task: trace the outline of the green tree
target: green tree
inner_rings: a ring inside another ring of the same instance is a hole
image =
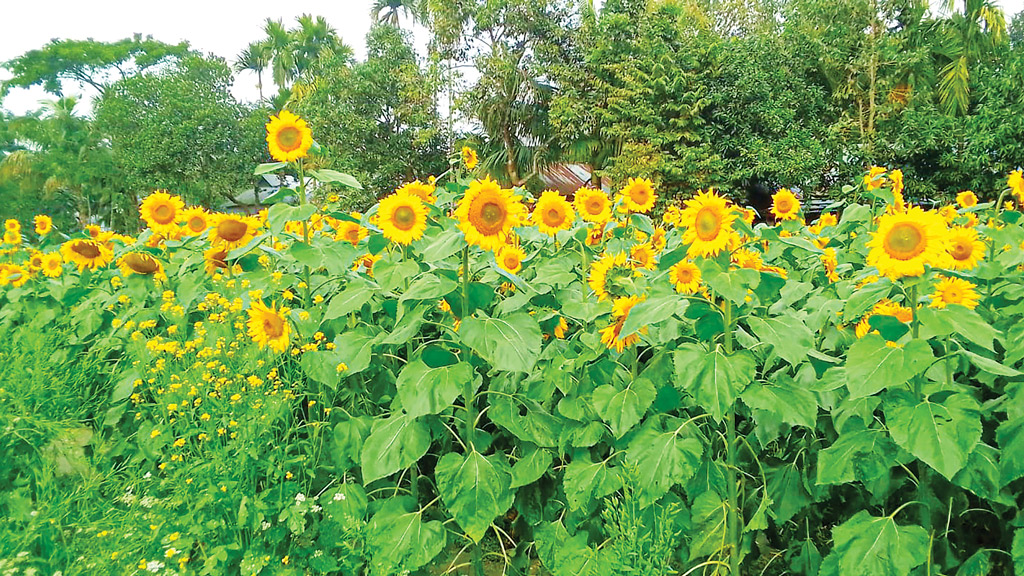
[[[269,45],[263,41],[257,41],[249,44],[237,57],[235,65],[235,70],[239,72],[249,71],[257,74],[257,86],[259,93],[259,99],[262,103],[264,99],[263,90],[263,73],[270,64],[271,56]]]
[[[947,114],[966,114],[970,106],[971,71],[983,59],[1007,39],[1005,16],[996,3],[991,0],[964,0],[962,12],[956,10],[956,1],[948,0],[945,7],[950,13],[949,18],[936,21],[934,25],[934,49],[941,69],[939,73],[938,94],[940,105]]]

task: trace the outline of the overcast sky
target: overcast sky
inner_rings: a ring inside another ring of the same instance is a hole
[[[52,38],[93,39],[103,41],[114,41],[139,33],[173,45],[186,39],[194,49],[224,57],[231,62],[246,45],[262,36],[262,25],[266,18],[283,19],[287,25],[294,25],[296,17],[303,13],[324,16],[345,42],[353,47],[358,59],[365,56],[365,36],[371,25],[370,9],[373,0],[306,0],[300,3],[260,0],[241,2],[182,0],[147,2],[120,0],[95,0],[89,3],[78,0],[50,0],[41,4],[25,0],[6,0],[2,9],[5,26],[0,38],[0,63],[47,44]],[[38,107],[39,100],[50,97],[38,88],[30,90],[14,89],[3,102],[4,108],[19,114]],[[257,95],[255,75],[245,72],[237,78],[233,93],[242,100],[255,100]],[[997,0],[1009,18],[1024,10],[1024,0]],[[418,28],[415,40],[421,51],[426,42],[426,32]],[[91,97],[95,95],[87,88],[82,90],[84,96]],[[0,80],[10,76],[5,70],[0,70]]]

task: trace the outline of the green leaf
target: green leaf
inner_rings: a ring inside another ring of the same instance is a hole
[[[899,386],[925,370],[932,362],[934,358],[931,348],[926,341],[918,339],[912,340],[902,347],[888,346],[884,338],[876,334],[868,334],[853,344],[848,351],[846,367],[847,385],[851,397],[856,398],[872,395],[884,389]]]
[[[794,463],[765,469],[768,493],[775,505],[771,508],[770,513],[779,523],[786,523],[795,515],[811,504],[813,500],[804,484],[803,470]]]
[[[721,422],[739,394],[743,392],[754,378],[756,371],[756,364],[749,352],[743,350],[728,357],[718,346],[713,352],[706,352],[703,347],[697,344],[683,344],[677,351],[675,356],[676,376],[677,382],[682,389],[692,394],[697,401],[716,421]]]
[[[337,368],[339,361],[338,355],[335,351],[321,350],[312,350],[302,354],[299,364],[305,374],[314,380],[323,384],[334,390],[336,389],[340,378]]]
[[[402,572],[415,571],[431,562],[446,546],[446,531],[441,522],[436,520],[424,523],[422,517],[422,511],[413,512],[416,504],[409,496],[389,498],[367,524],[367,548],[371,553],[370,569],[373,576],[391,576]]]
[[[775,384],[764,384],[756,383],[750,386],[741,396],[745,403],[756,410],[768,412],[775,415],[784,422],[793,425],[803,426],[813,429],[816,423],[818,406],[816,398],[812,392],[803,387],[794,385],[789,378],[778,378]]]
[[[553,458],[550,452],[544,449],[536,449],[525,456],[521,458],[512,466],[511,473],[511,483],[510,488],[515,489],[533,483],[542,477],[551,467]]]
[[[472,367],[465,362],[435,368],[431,368],[421,360],[418,359],[407,364],[402,370],[395,385],[403,408],[411,418],[427,414],[437,414],[448,408],[461,392],[465,384],[472,381],[474,377]]]
[[[743,304],[747,296],[747,290],[756,288],[760,280],[760,274],[755,270],[743,268],[723,271],[708,260],[708,265],[702,266],[702,278],[714,292],[739,305]]]
[[[632,334],[649,325],[656,324],[670,318],[676,313],[683,314],[688,304],[687,300],[675,294],[668,294],[653,297],[638,303],[631,309],[621,330],[621,334],[625,335]]]
[[[254,170],[253,175],[262,175],[280,170],[287,167],[289,163],[283,162],[275,162],[271,163],[263,163],[258,165]]]
[[[622,488],[622,479],[618,470],[609,467],[607,461],[591,462],[589,456],[576,458],[566,467],[563,482],[563,486],[570,510],[588,510],[594,500],[603,498]]]
[[[992,567],[989,550],[978,550],[961,565],[956,572],[956,576],[987,576],[990,574]]]
[[[994,351],[994,341],[998,335],[998,331],[981,317],[978,313],[962,306],[951,306],[941,309],[924,307],[919,310],[918,317],[921,324],[921,339],[929,339],[935,337],[942,337],[952,334],[958,334],[967,340],[989,351]]]
[[[845,432],[828,448],[819,452],[817,467],[817,484],[822,485],[849,483],[858,480],[865,482],[873,480],[887,473],[896,463],[895,459],[899,449],[884,431],[876,429],[862,429],[854,432]]]
[[[370,434],[372,419],[366,416],[355,418],[349,418],[338,423],[334,429],[332,454],[337,465],[344,469],[350,469],[359,463],[361,451],[366,437]]]
[[[289,255],[293,257],[299,263],[312,269],[318,269],[322,266],[324,259],[322,254],[319,249],[313,246],[297,241],[291,245],[288,251]]]
[[[960,353],[966,357],[970,362],[981,370],[990,374],[998,376],[1006,376],[1010,377],[1019,376],[1023,373],[1015,369],[1008,367],[1001,363],[966,350],[960,350]]]
[[[808,353],[814,346],[814,336],[810,329],[799,319],[793,316],[782,316],[764,319],[752,316],[746,320],[753,333],[763,342],[772,345],[776,354],[794,366],[804,361]]]
[[[995,501],[1000,501],[1004,498],[999,494],[1001,488],[999,460],[1000,452],[999,450],[983,442],[979,442],[971,453],[965,466],[950,480],[955,484],[964,488],[985,499]]]
[[[626,454],[626,460],[637,467],[638,472],[637,483],[642,489],[639,494],[640,506],[648,506],[666,494],[673,485],[682,483],[694,475],[700,464],[700,460],[703,454],[703,445],[696,437],[680,438],[680,430],[661,432],[650,426],[644,426],[630,442]]]
[[[334,296],[330,301],[325,311],[323,320],[327,321],[344,316],[358,310],[367,302],[371,300],[373,296],[373,292],[368,285],[362,282],[354,282],[340,293]]]
[[[356,178],[348,174],[328,169],[320,169],[318,170],[312,170],[308,173],[322,183],[337,183],[349,188],[363,191],[363,187]]]
[[[929,399],[919,402],[909,392],[897,391],[884,400],[883,407],[891,437],[897,444],[941,473],[946,479],[950,479],[966,465],[968,456],[980,440],[982,429],[977,401],[966,394],[958,393],[945,396],[941,402],[934,402]]]
[[[879,301],[888,295],[892,288],[892,281],[884,278],[860,288],[850,295],[846,302],[843,312],[843,318],[850,322],[854,322],[861,317]]]
[[[1018,418],[1013,420],[1006,421],[999,425],[996,431],[996,437],[1001,451],[1000,464],[1000,483],[1004,486],[1024,476],[1024,418]]]
[[[347,369],[341,374],[344,376],[359,373],[369,367],[376,338],[369,333],[367,329],[362,327],[355,330],[340,334],[334,339],[335,349],[340,363],[344,363]]]
[[[926,561],[929,545],[929,535],[921,526],[900,526],[890,517],[873,517],[866,511],[860,511],[841,525],[833,528],[834,551],[838,556],[839,576],[904,576]]]
[[[373,268],[373,277],[382,291],[392,291],[403,284],[407,278],[417,275],[419,272],[419,267],[415,262],[409,261],[393,261],[385,258],[375,264]]]
[[[529,372],[535,364],[541,350],[542,334],[537,321],[530,315],[524,312],[518,312],[502,318],[468,318],[463,321],[459,333],[461,339],[496,369],[517,372]]]
[[[1016,575],[1017,574],[1024,574],[1024,527],[1018,527],[1015,529],[1011,549],[1011,555]]]
[[[421,246],[420,255],[422,261],[428,263],[434,263],[455,254],[467,246],[462,231],[456,227],[442,229],[438,228],[430,229],[416,245]],[[432,230],[441,230],[433,234]]]
[[[513,505],[513,495],[510,489],[511,473],[508,463],[498,454],[486,458],[475,450],[465,456],[452,452],[445,454],[437,463],[435,473],[439,493],[443,502],[465,533],[477,543],[481,541],[495,518],[503,514]]]
[[[375,419],[370,436],[365,441],[361,455],[361,460],[364,485],[373,481],[392,474],[410,466],[426,454],[430,444],[430,433],[427,425],[406,414],[399,413],[385,419]]]
[[[656,392],[652,383],[647,378],[637,378],[621,391],[611,385],[603,385],[593,391],[593,407],[605,422],[607,422],[616,438],[620,438],[624,435],[636,424],[640,421],[655,398]]]
[[[541,447],[553,448],[557,446],[559,434],[564,429],[564,419],[558,417],[551,414],[540,404],[534,401],[520,397],[513,399],[502,396],[492,397],[488,414],[493,423],[503,428],[524,442],[531,442]]]
[[[691,514],[693,525],[692,534],[694,535],[690,545],[689,557],[691,561],[701,557],[715,555],[728,546],[727,531],[729,505],[715,491],[707,491],[696,497],[691,508]]]
[[[448,278],[434,274],[424,274],[413,282],[401,297],[401,301],[416,300],[436,300],[452,292],[458,287],[458,283]]]

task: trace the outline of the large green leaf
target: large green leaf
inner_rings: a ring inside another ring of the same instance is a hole
[[[1015,530],[1011,550],[1011,554],[1016,574],[1024,574],[1024,527],[1017,527]]]
[[[708,352],[698,344],[685,344],[677,350],[675,356],[676,378],[680,388],[692,394],[697,401],[716,421],[721,422],[739,394],[743,392],[756,375],[756,364],[749,352],[743,350],[728,357],[719,346],[714,351]]]
[[[999,450],[983,442],[979,442],[969,456],[966,466],[957,473],[951,480],[954,484],[962,487],[987,500],[998,501],[1004,500],[1004,496],[998,494],[1002,485],[1000,481]]]
[[[426,454],[430,444],[430,433],[427,425],[404,413],[398,413],[388,418],[375,420],[370,434],[364,443],[361,455],[361,462],[364,485],[394,473],[410,466]]]
[[[892,288],[892,284],[890,280],[884,278],[858,289],[848,297],[843,313],[843,317],[852,321],[861,317],[879,301],[883,298],[888,295]]]
[[[921,338],[926,339],[954,334],[958,334],[969,341],[990,351],[994,350],[994,342],[999,332],[975,311],[962,306],[950,306],[942,309],[926,308],[920,309],[918,316],[921,323]]]
[[[403,572],[415,571],[430,562],[442,551],[446,543],[446,530],[440,521],[423,522],[423,511],[413,511],[417,503],[408,497],[396,497],[387,500],[377,513],[371,519],[367,527],[367,549],[371,554],[370,569],[372,576],[390,576]]]
[[[621,334],[625,335],[632,334],[649,325],[658,323],[672,317],[676,313],[682,314],[688,304],[687,300],[676,294],[658,295],[638,303],[631,309],[621,330]]]
[[[718,554],[728,545],[727,530],[729,505],[715,491],[707,491],[698,496],[694,501],[691,512],[693,522],[692,539],[690,543],[689,557],[691,561],[701,557]]]
[[[748,324],[755,335],[764,343],[772,345],[776,354],[794,366],[806,360],[807,354],[814,346],[814,336],[810,329],[799,319],[793,316],[782,316],[764,319],[752,316],[747,319]]]
[[[647,378],[639,378],[630,382],[626,387],[621,390],[612,385],[603,385],[593,391],[593,408],[610,427],[616,438],[620,438],[639,422],[654,400],[656,392],[652,383]]]
[[[533,483],[542,477],[551,467],[553,458],[550,452],[544,449],[536,449],[519,459],[512,467],[511,471],[512,479],[510,488],[513,489]]]
[[[814,394],[805,388],[794,384],[790,378],[778,378],[775,384],[766,384],[756,383],[750,386],[741,396],[744,402],[754,410],[769,412],[788,424],[804,426],[813,429],[816,423],[818,404]]]
[[[966,465],[968,456],[980,439],[982,430],[978,402],[966,394],[959,393],[953,394],[940,393],[932,397],[945,396],[939,401],[926,400],[919,402],[908,391],[897,391],[884,400],[883,406],[890,435],[897,444],[935,469],[949,480]]]
[[[420,256],[423,262],[433,263],[448,257],[458,252],[467,245],[464,239],[464,235],[461,230],[454,226],[442,229],[438,228],[429,229],[422,239],[415,245],[421,247]]]
[[[1003,422],[996,431],[996,437],[1001,450],[1000,465],[1000,483],[1004,486],[1015,480],[1024,476],[1024,418],[1019,418]]]
[[[542,341],[542,333],[536,320],[524,311],[500,318],[468,318],[463,321],[459,333],[464,342],[497,369],[518,372],[529,372],[533,367],[540,353]]]
[[[695,437],[681,437],[681,428],[663,433],[652,426],[646,426],[639,431],[629,444],[626,455],[627,461],[636,467],[638,472],[637,482],[641,490],[639,496],[641,506],[647,506],[658,500],[668,492],[672,486],[684,482],[694,474],[700,465],[700,460],[703,454],[703,444]]]
[[[622,487],[622,479],[618,470],[610,467],[607,461],[592,462],[588,457],[576,458],[566,467],[563,484],[570,510],[588,509],[593,501],[601,499],[613,493]]]
[[[337,370],[340,360],[337,352],[325,350],[314,350],[303,353],[299,362],[300,366],[305,374],[311,378],[335,390],[340,380],[340,376]]]
[[[361,327],[356,330],[339,334],[334,341],[339,363],[344,363],[348,369],[342,375],[349,375],[358,373],[369,367],[372,356],[373,346],[376,342],[376,336],[372,335],[368,329]]]
[[[847,386],[851,397],[857,398],[872,395],[884,389],[900,386],[916,375],[927,369],[934,359],[931,348],[927,342],[919,339],[910,341],[904,346],[891,346],[878,334],[868,334],[852,345],[849,350],[846,364]]]
[[[865,482],[876,479],[887,473],[891,467],[896,465],[897,446],[884,431],[876,429],[862,429],[857,431],[845,432],[828,448],[819,452],[817,466],[817,484],[821,485],[849,483],[858,480]]]
[[[365,282],[354,282],[331,299],[325,311],[323,320],[326,321],[341,317],[349,314],[360,309],[364,304],[372,299],[374,292]]]
[[[452,292],[458,285],[458,283],[449,278],[435,274],[424,274],[415,280],[403,294],[401,298],[402,301],[413,300],[436,300]]]
[[[928,556],[929,534],[919,526],[900,526],[890,517],[873,517],[866,511],[860,511],[847,521],[833,529],[834,551],[838,556],[839,576],[906,576],[916,567],[924,563]]]
[[[407,364],[402,370],[396,382],[397,391],[404,410],[413,417],[429,414],[437,414],[449,407],[462,391],[466,383],[474,378],[472,367],[466,361],[452,365],[432,368],[418,358]]]
[[[468,536],[479,544],[495,518],[503,514],[513,505],[513,494],[510,489],[511,473],[507,460],[498,455],[485,457],[475,450],[465,456],[452,452],[446,454],[436,463],[435,474],[439,493],[445,505]]]

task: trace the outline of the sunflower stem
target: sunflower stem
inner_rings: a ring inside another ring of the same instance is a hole
[[[465,440],[470,449],[475,450],[474,444],[475,438],[475,422],[477,417],[474,399],[473,382],[470,378],[465,384],[463,394],[467,413],[465,427]],[[470,304],[469,299],[469,247],[467,246],[463,249],[462,258],[462,316],[463,320],[467,316]],[[462,346],[467,362],[469,352],[468,347],[463,344]]]
[[[730,576],[738,576],[740,565],[739,551],[740,543],[739,518],[738,514],[739,506],[738,483],[735,446],[736,440],[735,407],[733,403],[729,408],[726,417],[727,436],[726,443],[727,472],[729,508],[727,518],[727,526],[730,548],[729,558]],[[733,354],[732,304],[729,300],[724,299],[724,346],[727,356]]]
[[[306,188],[304,174],[304,158],[299,158],[297,162],[297,167],[299,180],[298,189],[299,205],[304,206],[307,202],[305,188]],[[308,309],[311,305],[311,272],[308,265],[304,265],[304,307]],[[309,232],[307,219],[303,219],[302,224],[304,244],[310,245]]]

